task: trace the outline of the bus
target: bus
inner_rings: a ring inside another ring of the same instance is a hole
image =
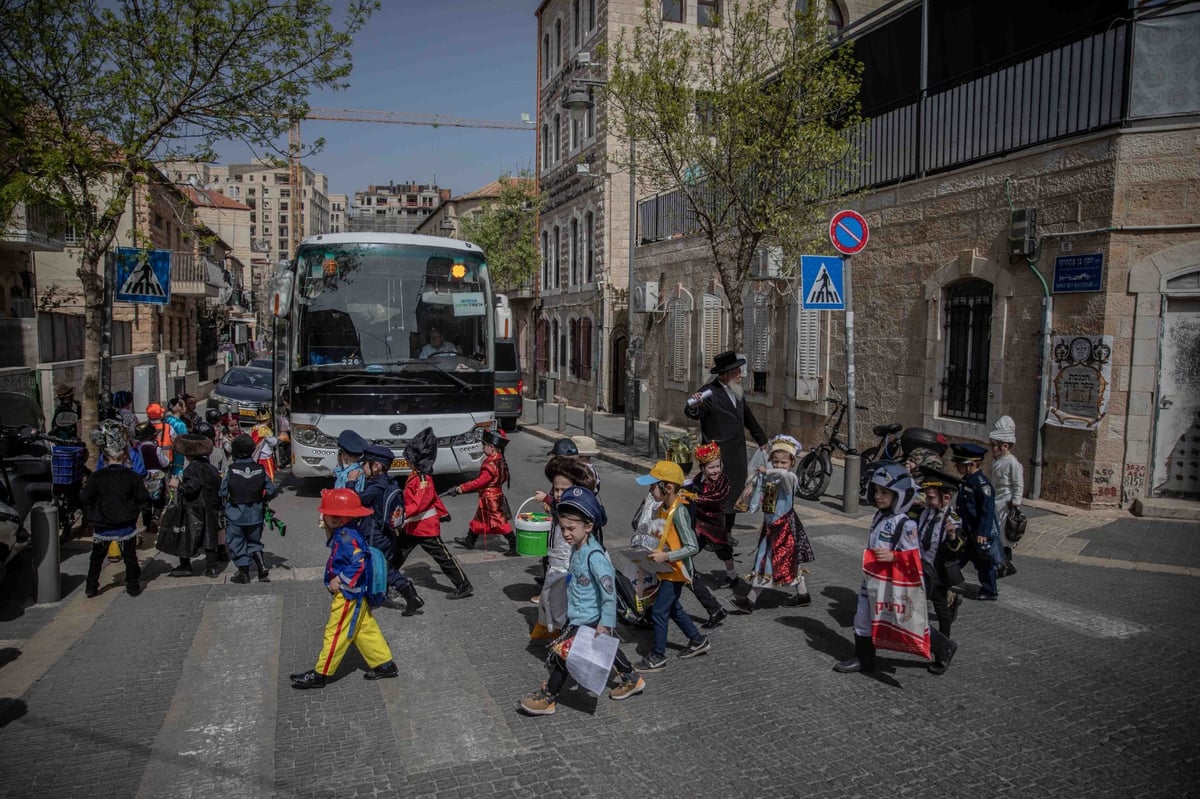
[[[483,431],[494,428],[494,362],[495,319],[492,288],[484,255],[477,245],[449,238],[406,234],[360,232],[316,235],[302,240],[295,257],[276,276],[273,312],[287,321],[287,359],[279,384],[290,403],[292,470],[297,477],[330,477],[336,464],[338,435],[347,428],[393,450],[392,473],[410,472],[402,451],[414,434],[432,426],[439,444],[434,473],[468,475],[480,471]]]

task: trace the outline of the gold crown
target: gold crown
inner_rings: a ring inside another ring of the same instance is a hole
[[[699,445],[695,450],[695,458],[702,466],[720,458],[720,449],[718,444],[711,442]]]

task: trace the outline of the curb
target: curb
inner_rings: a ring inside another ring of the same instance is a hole
[[[640,473],[648,473],[656,461],[648,458],[643,458],[618,452],[605,452],[602,447],[600,454],[594,457],[598,460],[626,469]],[[552,442],[562,437],[570,437],[567,433],[549,429],[533,424],[523,424],[519,425],[521,431],[531,434],[546,441]]]

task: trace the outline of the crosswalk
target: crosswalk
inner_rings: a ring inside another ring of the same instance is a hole
[[[997,609],[1007,609],[1090,637],[1125,639],[1149,631],[1147,626],[1105,614],[1067,602],[1043,596],[1033,592],[1006,584],[1002,586],[1000,602],[996,604]],[[841,534],[813,536],[814,548],[826,547],[856,558],[860,557],[864,547],[865,536],[861,537]]]

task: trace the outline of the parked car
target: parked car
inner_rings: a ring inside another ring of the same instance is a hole
[[[523,409],[523,383],[519,353],[514,339],[496,339],[495,344],[495,392],[494,413],[504,430],[515,431],[517,420],[521,417]]]
[[[259,406],[265,404],[269,405],[273,401],[272,369],[264,369],[247,366],[238,366],[230,369],[223,375],[208,398],[208,407],[220,409],[221,405],[227,405],[238,414],[241,424],[252,425],[256,422],[256,413]]]
[[[255,368],[261,368],[270,371],[273,367],[273,359],[278,362],[281,369],[283,368],[285,356],[283,353],[278,353],[274,356],[268,354],[253,359],[244,365]]]

